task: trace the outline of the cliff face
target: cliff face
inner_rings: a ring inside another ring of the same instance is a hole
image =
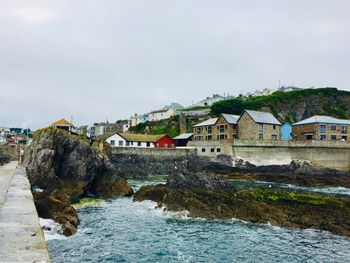
[[[267,111],[273,114],[282,122],[296,122],[314,115],[328,115],[339,118],[350,118],[350,92],[338,90],[335,88],[321,88],[317,89],[306,89],[297,91],[283,92],[279,91],[270,95],[251,97],[239,97],[229,100],[217,102],[212,106],[211,110],[214,115],[218,115],[222,113],[241,114],[246,109]]]
[[[133,190],[124,178],[119,177],[115,168],[109,161],[106,150],[102,149],[95,150],[89,143],[78,137],[61,130],[53,128],[46,128],[35,132],[32,145],[27,148],[24,162],[29,180],[34,191],[34,196],[39,216],[48,217],[62,224],[64,233],[68,235],[74,233],[79,222],[77,215],[69,200],[75,200],[85,194],[92,194],[109,197],[118,195],[123,196],[128,196],[133,194]],[[39,192],[34,190],[38,187],[44,191],[39,190]],[[56,213],[59,209],[60,213]]]

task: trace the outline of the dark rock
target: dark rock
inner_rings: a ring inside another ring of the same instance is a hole
[[[134,201],[151,200],[157,202],[159,206],[165,206],[166,209],[172,211],[180,211],[187,210],[190,217],[200,217],[210,219],[230,219],[234,218],[256,223],[269,223],[280,226],[298,228],[312,228],[324,230],[337,234],[350,236],[350,198],[329,196],[314,194],[299,194],[267,189],[233,190],[227,191],[226,184],[220,178],[218,183],[214,180],[208,178],[200,179],[196,176],[187,177],[180,174],[169,179],[167,185],[143,186],[134,196]],[[205,183],[195,183],[196,178]],[[210,182],[208,187],[206,180]],[[188,181],[189,185],[185,185]]]
[[[48,191],[44,191],[39,193],[37,192],[33,193],[35,204],[39,217],[45,218],[52,219],[61,224],[64,235],[69,236],[73,234],[77,231],[77,227],[79,223],[79,219],[75,209],[71,204],[69,200],[67,195],[62,192],[58,191],[54,191],[50,192]]]
[[[119,195],[124,196],[129,196],[133,194],[132,189],[124,178],[120,177],[112,163],[110,163],[108,156],[108,149],[104,143],[98,144],[93,148],[83,137],[72,135],[65,131],[49,127],[35,132],[32,145],[26,149],[25,164],[28,177],[33,188],[38,188],[43,189],[45,194],[34,193],[37,197],[35,200],[39,214],[46,218],[51,218],[63,225],[64,234],[69,235],[75,233],[77,224],[79,223],[74,208],[70,206],[69,200],[76,200],[80,197],[87,194],[110,197]]]

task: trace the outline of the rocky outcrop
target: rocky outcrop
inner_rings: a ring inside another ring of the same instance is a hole
[[[35,204],[38,214],[43,218],[48,218],[52,219],[61,224],[63,233],[64,235],[69,236],[76,233],[79,222],[79,219],[76,211],[70,202],[67,195],[62,192],[56,190],[51,192],[49,191],[38,192],[34,192],[33,195]]]
[[[39,210],[39,217],[46,208],[51,210],[56,205],[70,209],[70,201],[75,201],[80,197],[89,194],[108,197],[117,196],[129,196],[134,192],[125,179],[120,177],[108,157],[108,149],[102,148],[93,148],[85,138],[74,135],[72,135],[65,131],[49,127],[35,132],[32,145],[26,149],[25,162],[28,178],[33,188],[43,189],[45,193],[60,193],[60,197],[66,195],[67,199],[60,203],[52,202],[53,198],[50,194],[46,194],[47,198],[43,199],[42,203],[48,201],[52,204],[52,207],[39,206],[44,208]],[[64,224],[66,217],[60,217],[60,223]],[[52,219],[56,219],[48,210],[45,216],[50,215]],[[75,231],[67,231],[70,233]],[[71,222],[67,219],[66,222]]]
[[[2,148],[4,147],[0,148],[0,166],[5,164],[13,160],[13,159],[10,154],[6,151],[6,148]]]
[[[342,235],[350,236],[350,199],[314,194],[300,194],[274,190],[262,189],[238,190],[220,177],[213,177],[209,175],[205,175],[199,180],[203,183],[197,183],[199,175],[185,175],[181,174],[168,180],[166,185],[144,186],[134,195],[134,201],[152,200],[171,211],[178,211],[187,210],[190,217],[200,217],[210,219],[230,219],[234,218],[256,223],[269,223],[280,226],[298,228],[312,228],[325,230]]]

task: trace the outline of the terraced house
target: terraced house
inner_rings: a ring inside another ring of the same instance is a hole
[[[222,114],[217,118],[212,118],[198,124],[193,127],[193,140],[196,141],[224,140],[232,140],[238,137],[237,125],[237,121],[240,115]]]
[[[267,112],[254,111],[250,110],[245,110],[243,114],[239,118],[237,121],[238,129],[238,138],[241,140],[281,140],[281,124],[271,113]]]
[[[327,141],[350,141],[350,120],[339,119],[328,116],[320,116],[316,115],[309,118],[303,120],[292,125],[292,130],[293,140],[300,141],[314,140]]]

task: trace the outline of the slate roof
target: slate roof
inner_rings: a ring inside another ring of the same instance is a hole
[[[223,113],[222,115],[226,120],[229,124],[237,124],[237,122],[240,116],[239,115],[225,114]]]
[[[198,127],[207,126],[214,125],[218,119],[219,118],[213,118],[209,119],[205,121],[195,125],[194,127]]]
[[[73,125],[65,119],[62,119],[57,121],[51,124],[55,125]]]
[[[281,124],[271,113],[265,112],[255,111],[249,110],[244,111],[247,112],[252,119],[257,123],[273,124],[277,125],[281,125]]]
[[[350,125],[350,120],[338,119],[330,116],[326,116],[316,115],[311,117],[310,117],[299,122],[293,124],[293,126],[301,125],[305,124],[322,123],[336,124],[343,125]]]
[[[193,133],[185,133],[181,134],[173,138],[173,139],[177,140],[182,139],[189,139],[192,135],[193,137]]]
[[[229,124],[237,124],[237,122],[240,116],[238,115],[225,114],[221,114],[226,120]],[[213,125],[217,122],[218,118],[212,118],[205,121],[194,126],[195,127],[209,126]]]

